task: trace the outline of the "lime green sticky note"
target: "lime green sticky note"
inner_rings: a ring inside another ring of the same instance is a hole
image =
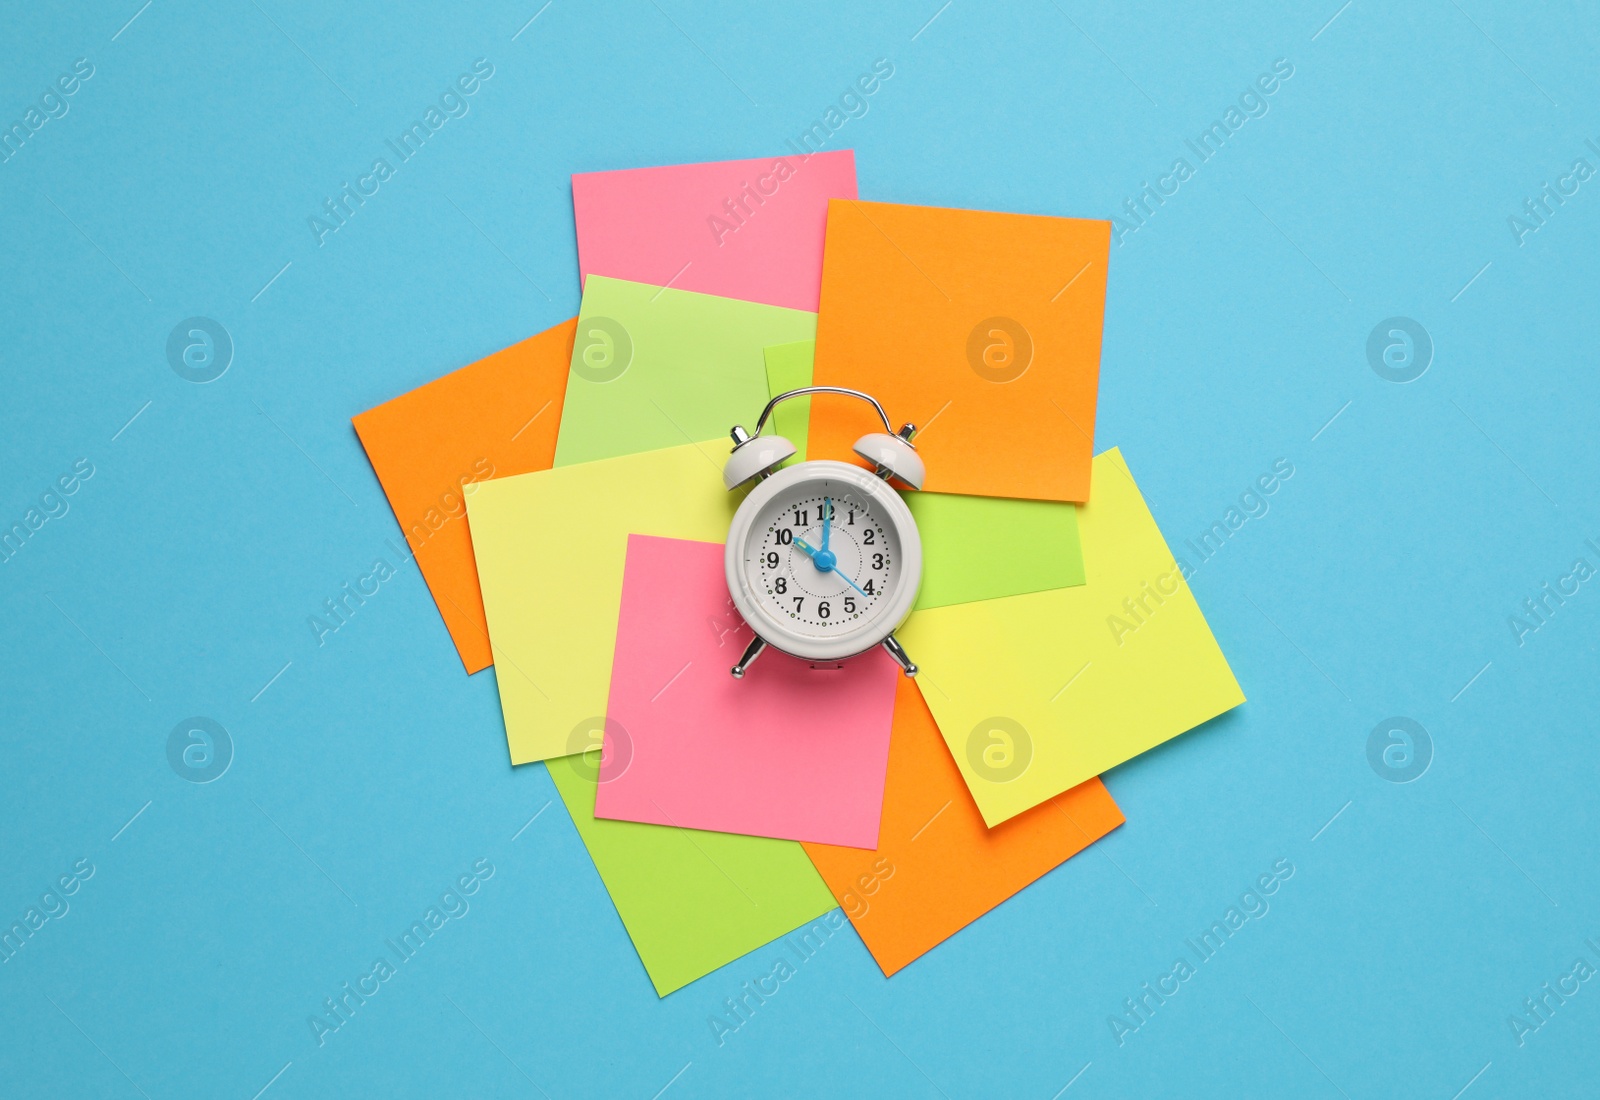
[[[594,818],[599,752],[548,760],[546,765],[659,996],[664,996],[835,908],[837,903],[799,843]]]
[[[1076,586],[1086,583],[1079,543],[1077,505],[1069,503],[916,492],[905,496],[924,543],[923,577],[915,608],[919,610]]]
[[[765,367],[769,399],[787,391],[808,387],[812,384],[815,341],[809,339],[765,348]],[[773,413],[773,431],[795,443],[797,452],[792,462],[806,461],[811,396],[792,399],[778,406]]]
[[[665,995],[834,908],[837,902],[796,842],[593,818],[599,749],[603,739],[628,533],[637,532],[710,541],[724,538],[737,500],[722,487],[720,471],[728,446],[715,440],[479,482],[465,495],[512,763],[544,760],[659,996]]]
[[[1075,586],[1085,584],[1076,506],[1067,503],[917,492],[904,493],[924,544],[924,569],[916,609],[925,609]],[[765,349],[769,396],[811,385],[814,342],[807,339]],[[773,431],[797,444],[795,461],[805,461],[810,396],[786,401],[773,412]]]
[[[752,423],[768,399],[762,352],[767,345],[814,338],[816,317],[813,313],[590,275],[585,284],[554,461],[559,466],[726,437],[734,423]]]

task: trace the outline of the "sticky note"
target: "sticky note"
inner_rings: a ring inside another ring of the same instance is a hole
[[[815,314],[720,297],[594,276],[586,280],[555,457],[558,466],[720,438],[742,419],[753,421],[767,401],[763,352],[766,345],[814,338]]]
[[[879,841],[876,851],[807,843],[806,851],[885,975],[890,976],[1124,822],[1123,816],[1100,780],[1094,778],[992,829],[986,827],[914,681],[902,678],[898,687]]]
[[[1110,234],[1110,222],[835,200],[829,213],[816,349],[816,382],[871,392],[898,424],[909,421],[923,429],[915,441],[927,465],[927,491],[1079,502],[1088,498]],[[839,453],[878,422],[870,409],[854,402],[817,400],[810,423],[811,452]]]
[[[924,570],[916,608],[922,609],[1052,589],[1085,583],[1075,506],[1066,503],[968,496],[923,491],[903,493],[924,543]],[[811,385],[814,342],[802,341],[765,349],[768,384],[770,396]],[[808,421],[812,397],[799,397],[783,403],[774,410],[774,431],[795,443],[799,452],[791,462],[806,460]],[[839,397],[821,397],[819,403],[850,401]]]
[[[1094,459],[1093,497],[1079,512],[1087,584],[1073,588],[937,609],[912,616],[899,635],[921,666],[919,686],[986,822],[992,827],[1244,702],[1245,698],[1119,452],[1115,448]]]
[[[490,665],[491,654],[463,496],[474,484],[490,478],[548,468],[552,463],[577,321],[569,320],[356,416],[352,421],[468,674]]]
[[[601,752],[593,751],[547,762],[549,771],[658,995],[662,997],[835,908],[834,898],[797,842],[596,819],[593,813]],[[599,746],[597,723],[589,744]]]
[[[815,340],[802,340],[764,348],[764,359],[769,399],[782,393],[812,385],[815,347]],[[791,399],[775,408],[771,424],[773,432],[788,439],[795,445],[797,453],[793,461],[805,461],[807,457],[810,408],[813,398],[806,396]],[[852,453],[847,451],[834,456],[845,461]],[[847,398],[828,398],[832,400],[851,400]]]
[[[816,312],[828,200],[857,197],[853,151],[840,150],[795,157],[786,156],[575,174],[572,181],[580,276],[598,275]]]
[[[629,538],[609,692],[595,816],[870,849],[877,846],[898,667],[880,648],[824,671],[774,650],[764,653],[738,681],[729,672],[754,635],[735,609],[726,587],[723,544],[634,535]]]
[[[833,898],[797,842],[594,818],[594,808],[603,752],[611,661],[618,624],[628,536],[634,530],[708,541],[725,536],[732,509],[720,479],[720,444],[687,446],[493,480],[479,485],[468,505],[512,763],[549,759],[549,771],[659,995],[663,996],[833,908]]]
[[[496,676],[512,762],[519,764],[581,751],[591,721],[606,713],[611,664],[619,617],[628,535],[640,533],[712,542],[725,539],[736,500],[721,483],[722,445],[714,443],[684,446],[481,482],[468,499],[477,565],[497,670]]]

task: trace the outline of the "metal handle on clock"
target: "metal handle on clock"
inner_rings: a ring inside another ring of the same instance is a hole
[[[759,436],[766,422],[778,404],[791,398],[821,393],[836,394],[855,397],[871,404],[883,422],[886,432],[894,435],[895,431],[886,412],[876,399],[866,393],[848,388],[828,386],[811,386],[788,391],[775,396],[771,399],[762,412],[751,435]]]

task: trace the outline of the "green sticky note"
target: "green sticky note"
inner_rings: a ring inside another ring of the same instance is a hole
[[[586,280],[555,458],[557,468],[726,437],[734,423],[752,425],[768,399],[762,349],[770,345],[814,338],[816,314],[590,275]],[[594,818],[596,786],[595,753],[547,760],[549,771],[658,995],[665,995],[836,908],[837,902],[797,842]]]
[[[664,996],[836,908],[837,903],[799,843],[594,818],[598,753],[551,759],[546,765],[659,996]]]
[[[1077,505],[1050,501],[1020,500],[918,492],[906,498],[924,542],[924,572],[915,609],[925,609],[1077,586],[1086,583],[1078,535]]]
[[[781,393],[810,386],[812,382],[815,341],[809,339],[765,348],[765,367],[769,399]],[[778,406],[773,413],[772,430],[795,444],[797,452],[792,462],[806,461],[810,406],[812,397],[793,398]]]
[[[765,346],[814,338],[816,314],[807,312],[591,275],[586,279],[554,462],[560,466],[726,437],[734,423],[752,424],[768,399],[763,352]]]
[[[916,608],[925,609],[1084,585],[1085,577],[1078,531],[1077,505],[1067,503],[917,492],[904,493],[925,545],[923,575]],[[766,348],[765,357],[769,396],[811,385],[814,341],[798,341]],[[774,411],[772,430],[795,443],[799,451],[792,461],[805,461],[810,397],[788,400]]]

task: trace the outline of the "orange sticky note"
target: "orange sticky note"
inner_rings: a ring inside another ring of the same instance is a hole
[[[463,496],[477,481],[551,468],[576,330],[575,317],[356,416],[352,422],[409,544],[468,674],[493,663]]]
[[[893,974],[1125,821],[1100,779],[1094,778],[992,829],[987,829],[914,681],[901,678],[896,699],[878,849],[874,851],[810,843],[804,849],[887,977]]]
[[[834,199],[829,204],[813,383],[859,389],[879,399],[898,427],[909,420],[923,430],[914,441],[927,466],[927,491],[1080,502],[1088,499],[1110,237],[1110,221],[946,209]],[[848,454],[855,439],[883,425],[863,403],[835,398],[813,400],[809,434],[810,454]]]

